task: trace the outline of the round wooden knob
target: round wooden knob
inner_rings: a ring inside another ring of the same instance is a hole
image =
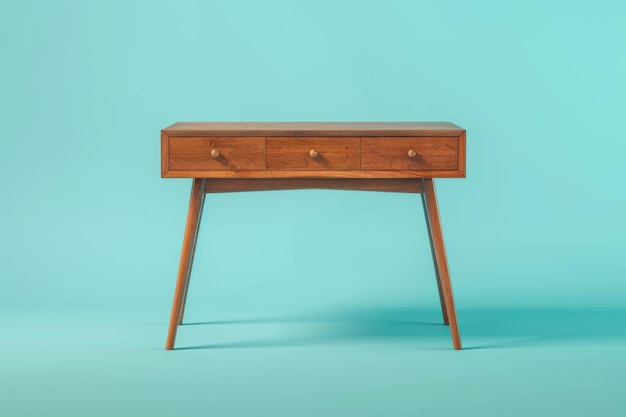
[[[316,158],[318,156],[318,152],[316,150],[312,149],[309,152],[309,156],[312,158]]]
[[[220,152],[216,149],[212,149],[210,155],[214,158],[218,158],[220,156]]]
[[[416,154],[415,150],[411,149],[408,152],[408,156],[409,158],[413,158],[417,155]]]

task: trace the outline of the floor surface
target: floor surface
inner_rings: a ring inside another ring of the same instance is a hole
[[[176,351],[164,351],[167,318],[164,311],[65,310],[0,312],[3,343],[0,347],[0,416],[238,416],[571,416],[626,416],[624,376],[626,372],[626,311],[468,310],[459,312],[464,351],[452,351],[448,328],[441,324],[440,311],[369,306],[313,311],[293,311],[288,314],[188,310],[186,324],[180,327]]]

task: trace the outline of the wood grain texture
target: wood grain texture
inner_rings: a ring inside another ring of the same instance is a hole
[[[292,137],[307,136],[351,136],[356,137],[379,136],[457,136],[462,134],[465,130],[449,122],[178,122],[164,129],[164,133],[169,136],[288,136]]]
[[[420,171],[416,170],[412,171],[394,171],[390,170],[380,171],[338,170],[317,170],[285,171],[276,170],[260,171],[186,171],[177,171],[171,170],[162,175],[165,178],[422,178],[426,177],[433,178],[457,178],[463,176],[457,171],[434,171],[424,170]]]
[[[421,179],[409,179],[405,178],[389,179],[339,179],[335,178],[315,179],[308,178],[302,179],[297,178],[265,179],[229,179],[214,178],[206,180],[205,187],[205,193],[212,193],[254,191],[286,190],[305,189],[323,189],[346,190],[373,191],[389,192],[418,193],[422,193],[422,183]]]
[[[465,131],[452,123],[437,123],[178,123],[161,131],[161,148],[162,152],[161,175],[165,178],[405,178],[465,177]],[[342,150],[339,141],[359,139],[359,150],[355,142]],[[327,146],[331,148],[319,150],[318,157],[312,158],[307,154],[311,149]],[[416,155],[410,159],[406,154],[409,149],[416,150]],[[280,136],[252,136],[274,132]],[[211,158],[211,151],[219,151],[219,158]],[[324,136],[312,136],[321,132],[329,134]],[[191,133],[196,136],[184,136]]]
[[[313,171],[320,170],[360,170],[360,138],[297,138],[267,137],[266,160],[267,169],[280,171],[299,170]],[[312,149],[317,153],[316,157],[309,156]]]
[[[169,171],[169,137],[163,132],[161,132],[161,177],[165,177]]]
[[[461,341],[458,326],[454,301],[447,260],[444,241],[434,183],[433,179],[429,178],[423,178],[423,196],[425,203],[427,224],[433,252],[437,276],[444,302],[444,306],[446,313],[444,320],[447,318],[451,333],[454,349],[461,350]]]
[[[376,138],[363,138],[361,144],[361,169],[366,170],[388,170],[401,171],[410,170],[433,171],[456,171],[458,167],[458,137],[408,137],[404,138],[392,137],[378,137]],[[416,155],[412,157],[407,156],[410,150],[414,150]]]
[[[170,170],[179,171],[188,171],[261,170],[265,170],[265,138],[257,137],[170,137],[168,148],[168,166]],[[219,151],[219,155],[216,159],[210,154],[214,150]]]
[[[458,138],[459,147],[458,156],[458,172],[461,177],[466,177],[466,132],[463,132]]]
[[[168,335],[166,343],[166,350],[173,350],[177,331],[183,309],[183,301],[188,284],[191,270],[199,226],[204,197],[205,179],[193,179],[192,188],[185,230],[183,240],[181,255],[170,321]]]

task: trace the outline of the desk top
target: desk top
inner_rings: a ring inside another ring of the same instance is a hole
[[[360,136],[364,137],[371,136],[459,136],[466,130],[448,122],[178,122],[162,130],[166,135],[179,137],[186,136],[310,136]]]

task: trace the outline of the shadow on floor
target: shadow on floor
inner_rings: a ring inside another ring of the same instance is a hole
[[[287,336],[194,346],[180,347],[175,350],[304,346],[351,342],[361,342],[410,343],[420,349],[420,340],[434,339],[441,349],[451,349],[451,344],[449,328],[443,324],[440,310],[422,310],[410,308],[375,308],[356,308],[337,310],[304,316],[256,318],[185,323],[183,327],[191,326],[258,325],[289,325]],[[496,348],[514,348],[532,346],[553,346],[574,343],[614,340],[626,341],[626,310],[567,310],[499,309],[495,310],[474,310],[458,311],[461,334],[465,350],[472,350]],[[422,343],[422,349],[436,349],[432,343]]]

